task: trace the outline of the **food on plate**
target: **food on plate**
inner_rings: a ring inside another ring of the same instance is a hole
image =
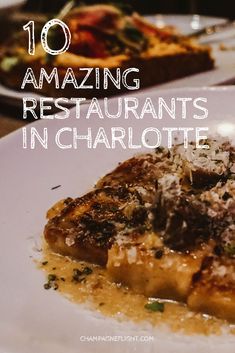
[[[38,42],[35,55],[29,55],[27,51],[27,33],[23,33],[23,38],[10,38],[1,49],[0,56],[0,81],[10,88],[20,89],[27,67],[32,68],[38,80],[42,66],[49,76],[55,66],[58,70],[59,78],[62,82],[68,68],[72,69],[79,87],[85,76],[85,71],[79,71],[79,68],[97,68],[101,69],[108,68],[116,79],[116,69],[119,68],[123,71],[131,67],[139,68],[139,78],[143,87],[164,82],[200,72],[212,69],[214,62],[208,47],[200,45],[192,40],[177,34],[169,28],[163,29],[158,28],[134,12],[126,13],[116,6],[100,4],[96,5],[74,7],[63,14],[63,20],[68,26],[71,32],[71,44],[67,52],[56,56],[49,55],[42,49],[42,45]],[[70,83],[63,89],[55,88],[55,84],[45,82],[40,93],[54,97],[66,97],[77,96],[89,98],[95,96],[102,96],[111,95],[126,90],[125,84],[120,89],[113,85],[107,89],[103,87],[94,90],[84,89],[77,89],[74,84]],[[58,48],[63,40],[63,33],[60,28],[54,26],[49,33],[49,43],[52,48]],[[96,78],[96,73],[94,69],[87,83],[91,85]],[[24,90],[35,90],[34,86],[28,84]]]
[[[235,148],[229,141],[220,139],[211,139],[206,141],[209,149],[197,149],[193,142],[186,151],[181,144],[169,149],[162,147],[151,153],[138,155],[118,165],[115,170],[101,178],[90,192],[76,199],[66,199],[59,202],[48,211],[48,221],[44,231],[46,241],[54,252],[98,265],[104,268],[114,283],[120,283],[135,293],[143,294],[147,298],[158,298],[186,303],[191,310],[235,322],[235,169]]]

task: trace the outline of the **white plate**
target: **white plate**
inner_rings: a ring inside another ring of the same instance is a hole
[[[225,34],[217,34],[216,38],[214,38],[215,43],[213,45],[213,55],[215,58],[216,64],[216,68],[212,71],[205,72],[193,75],[187,77],[149,88],[145,89],[151,91],[157,89],[188,87],[193,87],[210,86],[222,84],[229,84],[235,82],[235,68],[234,51],[222,51],[218,49],[218,43],[221,41],[230,45],[228,46],[235,45],[235,40],[231,43],[231,36],[235,36],[235,30],[233,30],[227,38]],[[192,31],[190,24],[192,21],[192,16],[186,15],[163,15],[160,20],[165,22],[164,23],[177,26],[184,34]],[[10,101],[13,105],[22,106],[22,98],[27,95],[32,96],[38,99],[40,98],[40,94],[34,94],[21,91],[16,91],[8,88],[0,84],[0,98]],[[200,16],[199,28],[213,24],[217,24],[222,23],[227,20],[211,17]],[[147,16],[147,18],[153,22],[156,22],[156,16]]]
[[[177,14],[165,15],[157,14],[155,15],[145,16],[148,20],[159,27],[163,27],[166,25],[170,25],[176,27],[181,33],[186,35],[189,34],[193,33],[193,32],[204,28],[211,25],[220,24],[226,22],[226,19],[222,18],[194,15],[175,15]]]
[[[35,254],[33,250],[34,243],[39,241],[45,222],[45,212],[55,201],[68,196],[75,197],[87,191],[97,179],[115,166],[121,160],[133,155],[136,151],[119,149],[112,151],[99,147],[95,150],[89,150],[83,146],[77,150],[60,150],[53,142],[53,137],[58,129],[63,126],[79,128],[83,134],[89,125],[94,129],[103,125],[107,131],[112,126],[134,126],[136,134],[148,126],[159,127],[173,125],[202,125],[195,121],[174,121],[170,119],[155,120],[147,118],[140,120],[126,120],[122,118],[116,123],[109,119],[100,120],[94,117],[90,122],[83,118],[88,106],[81,107],[81,120],[76,120],[74,109],[69,120],[42,120],[29,125],[28,129],[35,126],[40,133],[47,126],[51,142],[47,151],[38,146],[33,150],[22,150],[22,130],[15,132],[0,140],[0,159],[1,163],[0,184],[0,193],[1,197],[0,208],[1,240],[0,272],[1,276],[0,305],[0,353],[30,353],[34,352],[53,353],[76,353],[80,352],[115,353],[144,352],[185,353],[189,352],[212,353],[234,353],[235,336],[223,335],[218,337],[186,336],[152,328],[146,324],[135,325],[130,322],[118,322],[88,310],[82,306],[71,303],[55,291],[47,291],[43,290],[44,274],[36,268],[31,256]],[[206,124],[214,127],[223,122],[225,131],[232,131],[234,118],[234,108],[235,88],[187,89],[167,91],[159,91],[150,97],[154,99],[160,96],[167,100],[173,97],[204,97],[208,99],[209,118]],[[154,342],[146,343],[109,342],[85,343],[80,341],[80,336],[109,335],[144,335],[154,335]],[[140,104],[147,97],[140,93],[138,96]],[[115,108],[116,97],[110,103],[110,108]],[[54,190],[50,188],[59,184],[60,188]],[[189,108],[188,117],[193,112]]]

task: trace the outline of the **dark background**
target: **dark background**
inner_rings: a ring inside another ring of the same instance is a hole
[[[140,12],[144,14],[157,13],[175,13],[190,14],[194,13],[213,16],[224,17],[228,17],[235,20],[235,0],[128,0],[124,0],[123,3],[127,4],[131,4],[135,10]],[[28,0],[26,5],[26,9],[31,11],[46,12],[57,12],[66,1],[67,0]],[[106,0],[102,0],[98,1],[90,0],[81,1],[77,0],[78,3],[97,3],[106,2]],[[111,0],[108,2],[117,2],[117,0]],[[122,1],[118,1],[120,3]]]

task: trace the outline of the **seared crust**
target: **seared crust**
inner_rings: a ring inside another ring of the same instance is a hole
[[[135,191],[124,187],[114,188],[107,187],[102,189],[98,189],[72,201],[56,216],[48,221],[44,232],[45,238],[54,251],[100,264],[105,265],[107,261],[107,251],[112,245],[117,235],[123,232],[123,236],[129,236],[134,237],[134,232],[142,233],[144,224],[147,222],[147,212],[141,203],[139,196]],[[131,204],[133,204],[133,208],[129,210]]]
[[[128,237],[129,243],[131,238],[143,233],[146,228],[151,228],[151,219],[147,217],[151,211],[151,207],[154,200],[155,194],[156,177],[162,175],[166,169],[170,168],[171,164],[167,151],[163,151],[159,153],[148,154],[132,158],[118,166],[112,173],[108,174],[99,181],[94,190],[80,198],[71,201],[64,207],[60,205],[55,205],[52,212],[53,216],[55,208],[57,213],[55,217],[49,216],[49,221],[45,228],[44,234],[47,241],[54,251],[104,265],[107,263],[107,251],[111,246],[119,234]]]
[[[97,182],[96,187],[100,188],[106,186],[117,187],[121,185],[134,186],[142,186],[152,192],[155,190],[157,179],[172,168],[172,161],[169,154],[167,150],[162,149],[153,153],[145,154],[137,156],[127,160],[122,163],[110,173],[107,174]]]

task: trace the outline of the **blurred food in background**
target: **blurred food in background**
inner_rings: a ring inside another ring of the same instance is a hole
[[[35,55],[29,55],[27,51],[28,41],[26,31],[15,31],[10,39],[2,44],[0,56],[0,81],[10,88],[20,89],[26,69],[30,66],[39,77],[41,67],[44,67],[49,74],[53,67],[57,67],[60,82],[62,82],[68,67],[73,68],[75,77],[78,83],[84,79],[84,73],[78,70],[83,67],[98,68],[108,68],[115,77],[117,68],[120,68],[122,72],[128,68],[133,67],[140,69],[139,77],[142,87],[169,81],[177,78],[212,69],[214,64],[209,47],[200,45],[194,41],[176,32],[174,28],[168,27],[160,28],[148,21],[129,7],[109,4],[84,5],[78,6],[76,2],[70,1],[54,16],[63,20],[69,27],[71,34],[71,44],[67,52],[56,56],[49,55],[43,49],[38,35]],[[41,93],[53,97],[60,96],[69,97],[78,95],[77,88],[70,84],[62,89],[56,89],[53,84],[47,83],[42,88]],[[64,40],[64,35],[61,27],[53,26],[48,35],[48,44],[53,49],[60,48]],[[125,86],[122,90],[113,86],[106,90],[101,87],[95,93],[87,90],[79,91],[79,95],[86,97],[111,95],[125,91]],[[86,84],[94,83],[96,73],[93,73]],[[38,23],[37,29],[42,28],[42,23]],[[31,86],[26,89],[33,90]],[[51,18],[47,16],[44,20]]]

